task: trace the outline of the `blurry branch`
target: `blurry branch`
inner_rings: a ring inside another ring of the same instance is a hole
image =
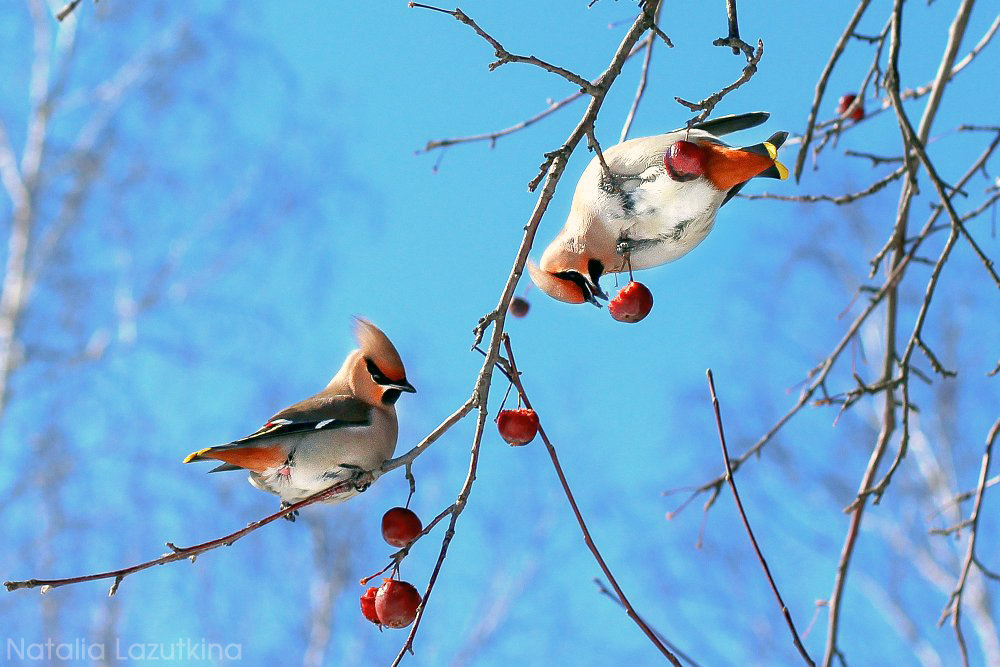
[[[838,403],[842,405],[842,410],[850,407],[863,396],[880,392],[890,384],[899,385],[898,380],[871,384],[867,384],[858,377],[858,387],[841,394],[832,396],[827,393],[826,380],[845,349],[887,294],[890,287],[900,281],[906,269],[927,237],[936,230],[935,224],[942,209],[936,209],[918,234],[906,240],[910,250],[878,289],[862,289],[871,294],[865,308],[853,321],[830,355],[807,373],[809,384],[802,389],[795,405],[790,409],[759,439],[732,462],[734,472],[753,456],[758,455],[761,451],[794,416],[810,403],[818,390],[823,396],[812,403],[818,406]],[[706,510],[712,506],[726,480],[724,474],[695,488],[672,514],[676,514],[697,497],[705,493],[710,493],[705,505]],[[999,133],[958,182],[958,187],[962,186],[981,170],[1000,144]]]
[[[75,43],[74,21],[62,26],[57,39],[53,43],[48,12],[40,0],[32,0],[29,4],[35,29],[34,54],[29,88],[30,106],[25,145],[19,161],[4,126],[0,121],[0,179],[11,202],[12,222],[7,242],[6,262],[0,294],[0,418],[7,407],[11,379],[21,362],[20,324],[29,307],[32,293],[59,243],[77,221],[92,187],[100,177],[104,158],[97,148],[128,94],[171,62],[165,55],[184,48],[183,39],[185,32],[183,25],[164,30],[152,45],[124,63],[115,73],[94,87],[92,93],[97,101],[95,110],[81,126],[72,144],[70,186],[62,195],[58,216],[42,229],[35,204],[42,198],[42,173],[49,150],[49,121],[59,106]]]
[[[726,469],[726,478],[732,491],[737,508],[752,545],[776,599],[793,639],[793,643],[806,664],[814,667],[815,664],[802,644],[794,623],[771,574],[770,569],[754,535],[742,504],[732,473],[728,449],[726,444],[720,407],[714,383],[713,372],[709,369],[706,374]]]
[[[969,662],[966,644],[961,627],[961,613],[962,599],[969,574],[974,563],[984,572],[989,572],[978,559],[975,553],[980,513],[992,455],[992,448],[1000,430],[1000,419],[996,419],[987,437],[985,450],[982,460],[973,508],[966,524],[969,529],[968,543],[960,575],[938,622],[939,627],[950,616],[962,657],[964,665],[968,666]]]
[[[833,118],[814,124],[813,135],[806,134],[789,138],[785,145],[798,143],[804,146],[811,140],[817,130],[824,130],[820,143],[813,151],[814,160],[831,138],[839,136],[843,131],[868,121],[893,108],[891,99],[884,99],[876,108],[864,108],[864,118],[860,121],[845,123],[845,119],[849,117],[854,106],[863,106],[866,100],[864,99],[865,85],[862,85],[852,106]],[[977,44],[962,60],[954,64],[948,76],[949,81],[969,65],[975,58],[990,42],[1000,27],[1000,15],[998,15]],[[918,99],[928,94],[934,87],[934,81],[914,88],[909,88],[900,91],[900,99],[905,101]],[[872,70],[864,81],[866,85],[871,74],[878,71],[878,60],[881,50],[881,41],[885,36],[885,32],[879,37],[871,39],[879,44]],[[856,33],[852,37],[861,38]]]
[[[5,581],[4,585],[8,591],[40,587],[43,595],[53,588],[96,580],[115,579],[109,591],[109,596],[113,596],[125,577],[148,568],[185,559],[195,560],[198,555],[222,546],[230,546],[238,540],[256,530],[274,521],[305,507],[328,499],[338,494],[358,489],[357,484],[352,480],[325,489],[259,520],[250,523],[244,528],[219,538],[188,547],[178,547],[169,541],[165,545],[172,551],[155,559],[132,566],[109,571],[74,577],[58,579],[33,579],[21,581]]]
[[[878,580],[862,572],[857,574],[860,580],[859,585],[869,603],[879,610],[899,636],[910,644],[916,657],[924,667],[942,667],[943,663],[939,655],[929,640],[921,635],[919,627],[911,614],[899,600],[891,596],[886,589]]]
[[[481,608],[475,615],[479,620],[468,633],[462,646],[457,652],[451,663],[451,667],[461,667],[475,662],[475,657],[489,642],[503,626],[504,622],[509,615],[512,603],[523,593],[539,570],[538,562],[533,558],[520,569],[515,577],[508,569],[496,568],[493,573],[491,589],[485,590],[480,604]]]
[[[911,435],[911,414],[910,381],[913,376],[928,378],[914,363],[913,354],[919,350],[936,374],[952,378],[956,372],[945,367],[924,338],[924,330],[937,286],[957,239],[964,236],[996,285],[1000,285],[993,263],[970,235],[965,224],[990,208],[997,198],[994,193],[962,215],[955,208],[953,198],[973,176],[983,170],[1000,143],[1000,135],[995,128],[976,128],[996,133],[989,145],[954,187],[944,183],[924,148],[947,83],[958,70],[955,60],[973,2],[965,0],[957,9],[934,83],[920,92],[929,96],[918,129],[914,129],[903,107],[898,66],[901,37],[902,2],[897,0],[889,17],[889,33],[873,40],[889,38],[888,64],[882,86],[898,119],[904,164],[861,192],[841,196],[803,195],[780,199],[801,202],[826,201],[843,205],[870,194],[905,175],[894,222],[888,240],[872,261],[872,277],[886,257],[885,278],[879,286],[862,285],[858,291],[869,294],[868,302],[829,355],[808,373],[808,384],[802,389],[798,401],[766,434],[731,463],[730,471],[693,491],[677,511],[703,493],[710,493],[704,509],[711,507],[728,477],[751,456],[757,454],[805,405],[841,405],[841,413],[866,396],[882,395],[881,427],[854,500],[846,510],[852,514],[836,571],[833,591],[828,602],[829,618],[824,667],[843,657],[837,645],[841,605],[847,575],[868,497],[878,504],[904,458]],[[853,373],[857,387],[832,396],[825,387],[831,370],[864,324],[881,304],[885,304],[885,347],[880,377],[871,382]],[[897,347],[899,321],[898,292],[912,262],[933,264],[905,346]],[[926,223],[915,235],[907,234],[911,204],[917,192],[918,171],[925,172],[939,200]],[[815,113],[832,69],[868,3],[862,0],[819,82],[804,140],[807,144],[815,128]],[[951,231],[934,262],[918,255],[918,250],[930,235],[946,227]],[[879,480],[879,465],[893,440],[899,440],[896,456]],[[986,37],[961,64],[963,68],[996,31],[992,26]],[[806,151],[803,144],[797,166],[797,177]],[[947,214],[948,224],[936,224],[940,215]],[[973,555],[970,561],[986,571]],[[876,164],[883,160],[864,154]],[[965,653],[964,641],[958,633],[961,649]],[[985,474],[981,478],[981,489],[987,484]],[[749,198],[777,198],[769,195]],[[967,520],[956,527],[968,527]]]
[[[953,505],[957,505],[974,497],[977,493],[979,489],[962,492],[954,496],[948,503],[948,504],[940,508],[932,515],[929,518],[936,516]],[[983,488],[989,488],[1000,483],[1000,475],[995,475],[995,476],[985,481]]]
[[[55,14],[56,19],[61,22],[65,20],[71,13],[75,11],[82,0],[70,0],[66,5]],[[98,0],[94,0],[95,5]]]
[[[0,177],[11,203],[12,219],[7,244],[6,261],[0,293],[0,418],[8,405],[10,380],[19,361],[17,351],[17,336],[27,303],[27,285],[28,255],[36,223],[35,203],[41,168],[47,145],[48,124],[55,101],[50,94],[50,75],[53,59],[61,62],[73,50],[72,31],[69,40],[59,40],[54,47],[47,12],[41,0],[32,0],[28,4],[33,26],[33,54],[28,92],[30,109],[27,120],[25,144],[19,161],[2,120],[0,123]]]
[[[306,617],[308,624],[308,637],[303,658],[303,667],[321,667],[329,662],[327,655],[332,635],[333,616],[334,606],[338,595],[343,589],[348,577],[349,553],[353,543],[343,539],[331,545],[331,530],[325,516],[311,515],[306,518],[312,535],[313,547],[314,574],[311,586],[311,603]]]
[[[910,408],[908,374],[910,369],[909,356],[917,339],[932,297],[937,278],[954,241],[954,229],[951,240],[946,245],[931,277],[914,331],[903,357],[898,359],[896,346],[898,302],[898,282],[891,285],[886,302],[885,335],[882,382],[888,382],[894,375],[898,363],[900,378],[902,432],[896,457],[882,481],[873,486],[881,462],[897,427],[895,387],[888,385],[885,390],[881,429],[859,486],[857,498],[849,509],[851,516],[838,563],[829,605],[828,633],[823,665],[829,667],[840,654],[838,643],[839,622],[846,579],[858,536],[868,496],[873,492],[879,500],[907,450]],[[903,153],[909,176],[903,183],[896,221],[889,244],[892,249],[886,272],[893,273],[902,266],[906,258],[905,242],[910,206],[916,191],[916,165],[912,159],[912,152],[916,152],[932,181],[955,226],[961,224],[932,165],[923,149],[966,27],[973,0],[964,0],[958,9],[949,32],[949,37],[936,79],[921,120],[919,132],[914,132],[900,101],[899,53],[902,37],[903,0],[895,0],[891,15],[890,46],[884,86],[894,105],[899,123],[904,147]]]

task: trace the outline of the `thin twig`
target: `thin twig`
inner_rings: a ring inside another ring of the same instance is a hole
[[[305,507],[356,488],[354,481],[348,481],[327,488],[261,519],[250,523],[244,528],[219,538],[188,547],[177,547],[171,542],[165,543],[172,552],[155,559],[132,566],[110,571],[81,576],[58,579],[33,579],[22,581],[5,581],[4,585],[8,591],[30,588],[42,587],[42,594],[53,588],[90,581],[106,579],[115,579],[108,596],[113,596],[122,580],[127,576],[154,566],[186,559],[194,560],[198,555],[222,546],[229,546],[246,535],[274,521]]]
[[[491,71],[509,62],[523,63],[533,65],[562,77],[577,86],[583,91],[592,95],[596,92],[594,84],[582,77],[564,68],[552,64],[533,56],[522,56],[510,53],[500,43],[460,9],[450,10],[411,1],[408,5],[412,8],[419,8],[431,10],[447,14],[471,28],[494,48],[498,60],[488,65]]]
[[[792,202],[807,203],[827,202],[839,205],[847,204],[874,194],[878,192],[905,173],[906,169],[904,165],[875,182],[864,190],[837,196],[829,195],[779,195],[768,193],[753,194],[749,195],[738,194],[737,196],[748,200],[767,199]]]
[[[65,19],[75,10],[82,0],[70,0],[65,6],[56,13],[56,19],[61,22]]]
[[[635,95],[620,134],[619,142],[623,142],[628,138],[628,134],[647,86],[648,76],[655,40],[649,37],[645,52],[640,77]]]
[[[551,104],[543,111],[525,120],[503,129],[497,131],[459,137],[434,140],[430,140],[420,152],[428,152],[432,150],[445,148],[451,145],[487,141],[493,146],[496,140],[524,129],[545,118],[586,94],[581,90]],[[653,41],[653,35],[648,35],[634,46],[626,58],[628,60]],[[599,77],[590,83],[597,85],[600,80]]]
[[[791,633],[794,645],[805,662],[812,667],[816,665],[803,646],[790,614],[783,600],[764,556],[754,535],[740,498],[733,475],[724,433],[720,407],[714,383],[713,373],[709,368],[706,373],[714,412],[726,468],[726,478],[733,493],[736,505],[759,561],[762,566],[771,588],[778,602],[782,613]]]
[[[656,635],[677,657],[690,665],[690,667],[701,667],[699,663],[667,639],[664,635],[654,628],[650,627]],[[611,590],[607,588],[602,580],[595,577],[593,581],[597,587],[599,592],[624,610],[625,608],[618,596]]]
[[[973,508],[968,520],[970,531],[967,547],[960,575],[939,620],[938,625],[942,625],[949,615],[952,617],[952,623],[962,655],[964,665],[968,666],[968,657],[961,628],[960,620],[962,599],[966,583],[973,564],[978,562],[975,555],[975,550],[978,534],[978,523],[992,455],[992,448],[1000,430],[1000,419],[996,419],[987,437],[985,450],[982,460]]]
[[[728,24],[728,40],[740,40],[736,0],[726,0],[726,5]],[[740,52],[739,46],[732,46],[732,53],[737,56]]]
[[[564,492],[580,527],[586,544],[624,607],[628,616],[634,621],[665,657],[676,667],[681,667],[677,658],[666,646],[657,635],[634,609],[598,550],[583,518],[558,459],[556,452],[543,427],[539,423],[538,432],[544,443],[559,479]],[[504,344],[508,360],[512,369],[511,378],[527,409],[533,409],[525,391],[517,369],[509,338],[505,333]]]
[[[825,67],[817,83],[814,99],[807,122],[806,130],[803,135],[793,172],[796,182],[800,179],[808,148],[813,136],[819,108],[829,79],[846,45],[869,5],[870,0],[861,0],[836,44],[832,54]]]
[[[692,111],[701,111],[697,115],[688,121],[688,127],[700,122],[709,116],[719,102],[727,95],[749,81],[757,71],[757,65],[763,56],[763,40],[758,40],[756,52],[741,40],[731,38],[715,40],[712,45],[721,46],[733,46],[735,50],[737,45],[744,47],[747,63],[742,72],[741,76],[735,81],[697,103],[693,103],[678,97],[674,98],[677,102]]]

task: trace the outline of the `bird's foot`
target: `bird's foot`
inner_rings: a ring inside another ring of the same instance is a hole
[[[375,481],[375,475],[370,471],[365,470],[361,467],[350,464],[341,464],[339,467],[349,472],[350,477],[347,481],[352,484],[355,490],[359,492],[365,491]]]
[[[299,514],[298,509],[292,512],[284,515],[283,518],[291,522],[295,522],[296,518]],[[291,506],[289,502],[282,501],[280,504],[280,510],[284,510]]]
[[[627,238],[620,238],[616,245],[616,253],[624,257],[629,255],[637,249],[638,244],[635,240]]]

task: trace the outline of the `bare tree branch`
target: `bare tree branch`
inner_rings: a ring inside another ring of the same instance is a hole
[[[982,460],[973,508],[968,520],[970,531],[966,552],[958,580],[938,623],[939,627],[950,616],[965,667],[969,665],[968,653],[961,627],[961,609],[963,593],[973,564],[977,562],[975,552],[980,514],[992,455],[992,448],[1000,430],[1000,418],[994,422],[986,439],[986,446]]]
[[[732,472],[729,454],[725,439],[720,407],[714,383],[713,372],[709,368],[706,372],[710,393],[726,469],[726,478],[733,493],[737,508],[759,561],[761,564],[769,584],[779,604],[780,609],[792,636],[793,643],[806,664],[811,666],[815,664],[802,644],[790,614],[783,600],[771,573],[770,569],[753,533],[741,501],[739,495]]]
[[[793,171],[796,181],[800,179],[808,148],[813,136],[819,108],[829,79],[850,38],[868,7],[870,0],[861,0],[848,22],[847,26],[835,45],[833,52],[822,73],[817,83],[816,91],[799,151]]]
[[[355,481],[348,481],[318,492],[300,501],[283,508],[279,511],[251,523],[244,528],[219,538],[188,547],[178,547],[170,542],[166,543],[171,552],[155,559],[132,566],[109,571],[80,576],[57,579],[32,579],[21,581],[5,581],[4,585],[8,591],[40,587],[43,594],[53,588],[96,580],[115,579],[108,594],[112,597],[125,577],[154,566],[186,559],[194,560],[198,555],[222,546],[230,546],[239,539],[268,524],[314,503],[321,502],[338,494],[355,490]]]

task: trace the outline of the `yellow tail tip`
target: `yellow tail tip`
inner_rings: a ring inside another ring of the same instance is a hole
[[[774,162],[775,167],[778,169],[780,180],[786,180],[789,176],[789,171],[786,166],[776,159]]]
[[[770,142],[765,141],[763,144],[767,151],[769,156],[772,160],[776,160],[777,154],[777,148]]]
[[[195,461],[203,454],[213,449],[210,447],[199,450],[188,455],[184,458],[183,463],[189,463]]]

